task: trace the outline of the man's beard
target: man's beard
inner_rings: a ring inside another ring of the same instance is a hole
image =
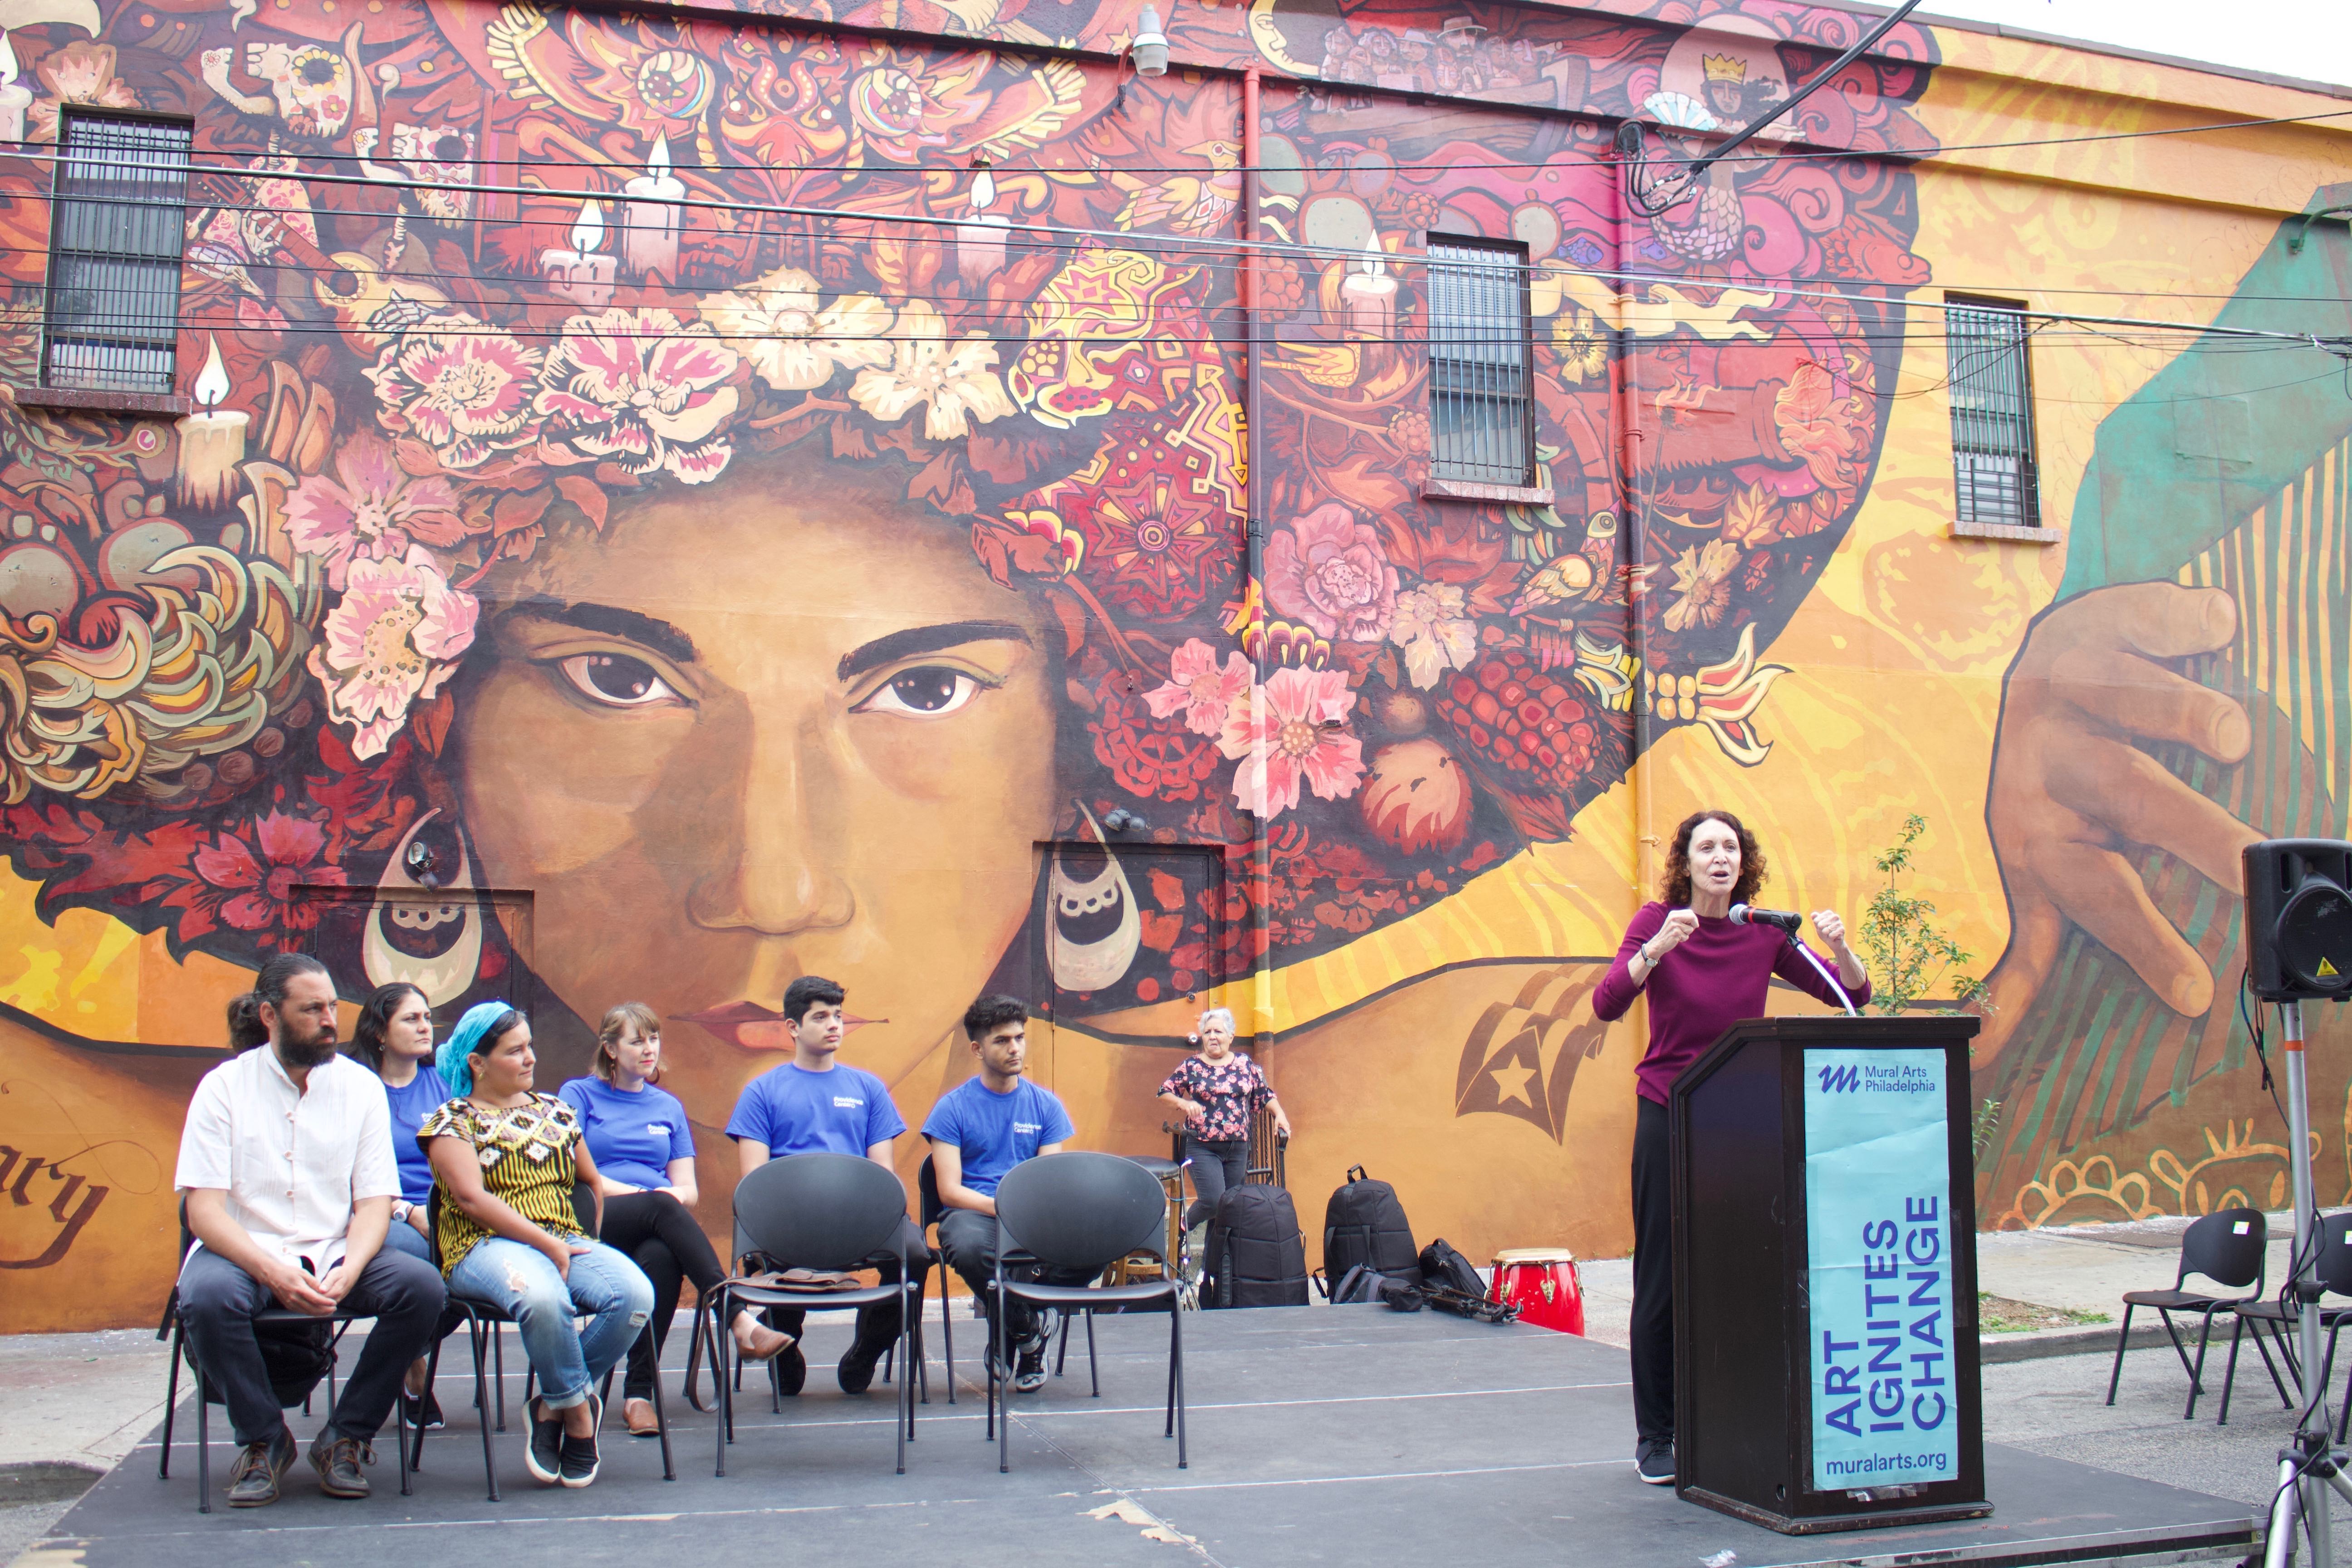
[[[332,1031],[322,1031],[305,1043],[289,1037],[277,1045],[283,1064],[289,1068],[307,1069],[322,1065],[337,1053],[337,1040]]]

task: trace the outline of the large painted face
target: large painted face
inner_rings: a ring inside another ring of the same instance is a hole
[[[805,484],[736,483],[709,497],[666,497],[618,517],[601,541],[554,542],[512,605],[488,617],[487,669],[460,708],[466,819],[491,885],[532,887],[540,977],[584,1016],[626,995],[679,1020],[666,1079],[700,1116],[722,1115],[739,1086],[793,1045],[772,1009],[794,977],[816,972],[887,1003],[883,1040],[912,1052],[938,1041],[982,983],[1028,909],[1034,842],[1051,836],[1054,723],[1051,660],[1024,597],[993,585],[954,531],[922,526],[812,474]],[[951,947],[937,940],[943,921],[967,938]]]

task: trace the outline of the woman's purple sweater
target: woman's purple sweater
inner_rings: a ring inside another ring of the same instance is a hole
[[[1670,910],[1661,902],[1645,903],[1632,921],[1611,969],[1592,994],[1595,1014],[1603,1021],[1616,1021],[1644,989],[1649,996],[1650,1045],[1637,1069],[1637,1093],[1654,1101],[1666,1104],[1670,1084],[1735,1021],[1763,1016],[1769,980],[1775,973],[1825,1004],[1838,1005],[1834,993],[1775,928],[1735,925],[1727,918],[1700,916],[1697,929],[1682,944],[1663,956],[1643,984],[1634,983],[1629,969],[1636,952],[1662,928]],[[1870,998],[1867,976],[1848,993],[1857,1009]]]

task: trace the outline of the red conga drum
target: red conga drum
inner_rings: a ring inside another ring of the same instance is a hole
[[[1585,1331],[1585,1311],[1574,1255],[1565,1248],[1520,1248],[1499,1251],[1494,1258],[1488,1293],[1489,1300],[1513,1303],[1518,1307],[1518,1321],[1580,1336]]]

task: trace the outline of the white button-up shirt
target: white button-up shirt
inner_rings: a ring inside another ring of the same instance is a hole
[[[260,1246],[291,1261],[306,1258],[320,1274],[341,1259],[355,1202],[373,1197],[397,1197],[400,1191],[385,1093],[374,1072],[340,1054],[309,1071],[306,1089],[299,1090],[266,1042],[206,1073],[192,1099],[179,1148],[175,1188],[225,1190],[227,1214]]]

